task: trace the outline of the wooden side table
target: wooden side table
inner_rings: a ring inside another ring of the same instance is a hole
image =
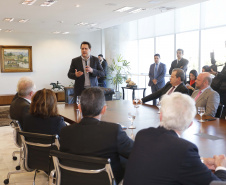
[[[132,100],[134,100],[135,96],[135,90],[143,90],[143,97],[145,97],[145,94],[146,88],[140,88],[134,87],[136,88],[125,87],[121,87],[123,92],[123,99],[124,101],[124,96],[125,92],[124,94],[124,89],[128,89],[132,90]]]

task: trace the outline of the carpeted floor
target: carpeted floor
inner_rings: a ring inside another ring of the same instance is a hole
[[[9,116],[9,106],[0,106],[0,126],[8,126],[11,121],[8,116]]]

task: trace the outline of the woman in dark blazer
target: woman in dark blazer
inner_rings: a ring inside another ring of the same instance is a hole
[[[26,116],[24,118],[24,126],[23,131],[37,133],[55,135],[55,134],[59,135],[61,128],[65,127],[66,125],[63,118],[62,117],[58,115],[57,105],[57,101],[55,93],[51,90],[47,89],[44,89],[37,91],[33,97],[32,96],[32,101],[30,107],[30,113]]]
[[[196,70],[191,70],[189,74],[189,81],[187,81],[186,87],[187,87],[189,91],[189,95],[191,96],[191,95],[195,89],[195,85],[196,85],[195,81],[197,78],[198,74]]]

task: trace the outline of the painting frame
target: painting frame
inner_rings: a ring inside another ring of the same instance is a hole
[[[0,45],[0,54],[1,72],[3,73],[22,72],[33,72],[32,65],[32,46],[12,46]]]

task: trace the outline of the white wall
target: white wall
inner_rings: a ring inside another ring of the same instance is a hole
[[[14,94],[16,91],[16,86],[18,81],[20,77],[25,76],[29,76],[35,83],[37,87],[37,90],[44,88],[51,88],[50,83],[58,81],[65,86],[69,86],[73,80],[70,80],[67,76],[71,61],[71,59],[76,57],[80,55],[80,43],[83,41],[89,41],[92,46],[91,55],[97,56],[101,51],[101,31],[94,32],[78,35],[61,35],[45,34],[11,33],[6,33],[0,32],[0,45],[9,45],[32,46],[32,54],[33,72],[15,73],[4,73],[0,72],[0,94]]]

